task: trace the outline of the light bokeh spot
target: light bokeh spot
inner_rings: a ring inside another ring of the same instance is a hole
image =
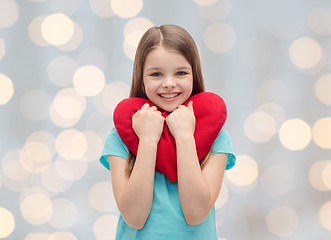
[[[305,37],[297,39],[291,44],[289,51],[290,58],[293,64],[299,68],[300,69],[307,69],[315,67],[320,61],[322,58],[322,49],[319,43],[315,40],[309,37]]]
[[[94,161],[98,161],[100,157],[100,153],[102,152],[104,143],[100,136],[94,132],[87,130],[89,131],[84,131],[83,133],[86,137],[88,147],[86,153],[85,151],[85,155],[86,161],[90,162]]]
[[[72,127],[77,124],[77,123],[80,119],[81,118],[69,119],[64,118],[57,113],[55,109],[53,104],[52,104],[49,110],[50,116],[52,121],[58,126],[63,128]]]
[[[144,33],[144,31],[135,31],[126,35],[123,44],[124,51],[126,55],[127,56],[132,60],[134,60],[136,49],[141,38]]]
[[[61,157],[67,160],[74,160],[83,157],[87,149],[87,141],[85,135],[79,131],[75,129],[66,129],[68,130],[64,130],[56,137],[55,146],[58,153]]]
[[[49,220],[53,213],[53,208],[52,203],[49,197],[44,194],[40,193],[32,193],[32,194],[25,196],[25,197],[22,201],[20,206],[23,217],[28,223],[35,225],[43,224],[47,222]]]
[[[329,172],[329,170],[331,161],[327,160],[323,160],[321,161],[315,162],[312,166],[309,171],[309,180],[312,186],[319,191],[323,191],[322,192],[331,190],[331,184],[328,182],[326,182],[324,181],[329,179],[329,177],[324,175]],[[328,165],[328,169],[327,167]]]
[[[224,184],[226,183],[222,183],[221,191],[215,203],[215,209],[219,209],[223,207],[225,205],[229,198],[229,191],[226,185]]]
[[[20,102],[20,110],[23,116],[27,119],[33,121],[40,121],[45,120],[48,118],[49,114],[49,107],[51,103],[51,100],[49,95],[45,92],[41,90],[34,90],[27,92],[21,97]]]
[[[258,112],[264,112],[272,116],[276,124],[276,129],[278,129],[285,120],[286,119],[286,115],[284,109],[278,105],[274,103],[269,103],[271,102],[259,105],[257,109],[255,110]]]
[[[288,148],[288,149],[293,151],[300,150],[304,149],[310,142],[312,138],[311,128],[310,127],[306,122],[300,119],[292,119],[285,121],[282,125],[279,130],[279,135],[280,141],[284,147]]]
[[[331,162],[329,162],[324,168],[322,172],[322,179],[323,181],[325,186],[331,191]]]
[[[117,225],[118,219],[116,216],[112,215],[106,215],[99,217],[94,224],[93,229],[94,235],[96,239],[97,240],[115,239]]]
[[[11,79],[7,76],[1,73],[0,74],[0,105],[3,105],[9,102],[12,97],[13,97],[14,93],[14,87]]]
[[[213,4],[217,3],[218,0],[193,0],[195,3],[201,6],[206,6],[215,5]]]
[[[73,181],[75,179],[74,176],[73,170],[69,164],[68,164],[67,160],[65,160],[61,158],[57,158],[55,162],[55,166],[57,174],[62,178],[68,181]]]
[[[318,218],[320,223],[326,230],[331,231],[331,201],[327,201],[329,202],[325,202],[320,208],[318,214]]]
[[[83,40],[83,32],[82,27],[78,24],[74,22],[73,25],[73,32],[72,36],[68,41],[63,44],[59,45],[56,45],[56,46],[59,50],[66,51],[71,51],[76,49],[79,47]]]
[[[25,240],[49,240],[49,234],[47,233],[37,232],[33,232],[35,233],[28,233],[24,239]]]
[[[122,18],[130,18],[135,16],[140,12],[143,7],[143,1],[141,0],[110,0],[112,9],[115,14]]]
[[[17,149],[13,149],[5,154],[1,161],[3,175],[2,176],[2,183],[5,188],[10,190],[14,192],[19,192],[24,190],[32,184],[29,182],[30,172],[26,171],[22,165],[20,159],[26,155],[24,151]]]
[[[110,4],[110,0],[89,0],[91,9],[93,13],[100,17],[104,18],[108,18],[114,16],[114,13],[112,9]]]
[[[39,17],[35,17],[30,23],[28,28],[29,36],[33,43],[34,43],[39,46],[48,46],[51,44],[45,40],[42,34],[41,30],[41,26],[46,16],[37,16]]]
[[[127,56],[131,59],[133,60],[135,56],[136,49],[140,40],[142,36],[148,29],[154,25],[151,21],[145,18],[134,18],[127,23],[124,28],[124,36],[125,38],[123,44],[124,51],[126,55]]]
[[[326,74],[319,78],[315,85],[315,92],[318,99],[325,104],[330,105],[331,105],[331,74]]]
[[[116,208],[116,204],[113,193],[112,188],[111,182],[107,181],[108,182],[100,182],[93,185],[92,187],[89,191],[89,201],[92,207],[99,212],[105,212],[103,213],[109,212]]]
[[[51,105],[49,111],[51,119],[55,124],[61,127],[71,127],[75,125],[80,119],[86,107],[86,101],[84,97],[78,93],[72,88],[63,89],[57,93],[52,104]],[[70,101],[67,104],[66,100]]]
[[[5,176],[12,180],[17,181],[25,180],[26,179],[30,176],[29,172],[25,170],[19,160],[15,160],[10,162],[4,163],[2,168],[4,175]]]
[[[289,236],[295,232],[299,225],[299,217],[296,211],[292,208],[288,206],[280,206],[272,209],[269,213],[266,220],[269,231],[278,237],[284,237]]]
[[[115,108],[120,101],[129,96],[130,85],[124,82],[115,81],[117,82],[112,82],[106,85],[106,86],[100,95],[96,96],[94,99],[94,104],[97,110],[102,113],[107,115],[112,114]]]
[[[75,204],[71,201],[65,198],[58,198],[54,200],[53,201],[52,203],[53,207],[53,211],[54,211],[52,216],[48,221],[50,225],[56,229],[67,229],[74,225],[74,224],[77,220],[77,208]]]
[[[67,16],[61,13],[57,13],[49,15],[43,20],[43,21],[41,25],[41,31],[42,35],[47,42],[53,45],[61,45],[67,43],[72,37],[74,33],[74,24],[72,20]]]
[[[73,181],[81,179],[87,172],[88,168],[88,165],[86,160],[85,157],[77,159],[71,160],[67,160],[60,157],[58,157],[55,162],[55,167],[58,175],[60,176],[67,181]]]
[[[121,82],[112,82],[107,85],[102,94],[102,97],[104,105],[108,110],[113,111],[119,102],[125,98],[128,97],[129,93],[129,86],[127,83]]]
[[[50,193],[54,194],[61,193],[66,191],[71,187],[72,183],[72,181],[68,181],[68,180],[63,178],[58,172],[56,168],[56,164],[52,163],[46,170],[42,172],[41,177],[41,181],[43,185]]]
[[[24,151],[18,150],[11,150],[4,155],[1,161],[3,176],[8,178],[16,182],[17,181],[23,181],[27,179],[30,175],[30,171],[29,173],[22,165],[20,161],[20,158],[25,156]]]
[[[317,34],[322,36],[331,35],[331,24],[330,26],[331,18],[331,8],[326,6],[322,6],[324,7],[317,7],[312,10],[309,15],[308,20],[309,26],[312,31]]]
[[[10,234],[14,231],[15,227],[15,220],[14,216],[11,212],[6,209],[2,207],[0,207],[0,239],[6,238],[10,236]]]
[[[28,172],[32,173],[36,173],[44,171],[50,164],[52,159],[52,154],[50,150],[47,145],[41,142],[37,141],[30,141],[25,144],[23,148],[26,157],[20,159],[22,165]]]
[[[200,13],[201,16],[205,19],[209,21],[214,22],[220,21],[226,18],[229,14],[231,9],[230,2],[229,0],[215,0],[217,1],[215,4],[211,5],[200,5],[199,9]],[[207,1],[202,1],[205,2],[209,2]]]
[[[52,156],[54,156],[55,152],[55,139],[53,135],[46,131],[37,131],[31,133],[26,140],[26,143],[31,142],[41,142],[45,145],[46,145]]]
[[[80,118],[80,115],[81,117],[83,111],[82,106],[81,106],[79,101],[72,97],[68,96],[62,96],[54,99],[53,105],[56,112],[62,117],[66,119],[73,119]]]
[[[127,22],[125,26],[124,27],[123,32],[125,37],[129,34],[130,34],[137,31],[140,32],[144,32],[146,31],[151,27],[155,25],[148,19],[143,17],[137,17],[139,18],[135,18]]]
[[[322,118],[320,119],[316,122],[315,123],[312,129],[313,139],[316,144],[320,147],[324,149],[331,149],[331,117],[326,117],[328,118]]]
[[[71,85],[74,74],[78,68],[78,65],[75,60],[67,56],[61,56],[54,58],[49,64],[47,70],[50,81],[57,86],[62,87],[66,87]]]
[[[1,0],[0,3],[0,29],[3,28],[8,28],[12,26],[17,20],[19,16],[19,9],[17,4],[16,1],[10,0]]]
[[[73,233],[69,232],[55,232],[53,233],[49,236],[47,240],[78,240],[78,239]]]
[[[235,43],[236,39],[236,37],[234,29],[229,25],[225,23],[219,22],[221,23],[214,23],[208,26],[204,33],[204,41],[208,49],[216,53],[224,53],[230,51],[233,47]]]
[[[245,186],[253,184],[257,179],[259,174],[259,169],[257,164],[255,160],[250,157],[246,155],[238,155],[237,158],[236,163],[236,167],[227,172],[227,177],[230,182],[238,186]]]
[[[4,40],[0,37],[0,60],[2,60],[6,53],[6,48]]]
[[[244,125],[244,129],[246,134],[249,139],[255,142],[260,143],[269,141],[274,135],[276,132],[276,122],[273,117],[269,114],[265,112],[259,111],[260,112],[255,112],[250,115],[246,120]]]
[[[73,77],[73,84],[76,91],[83,96],[87,97],[94,96],[98,95],[101,92],[105,86],[105,77],[103,71],[102,71],[98,68],[97,67],[92,65],[88,65],[80,68],[77,70]]]

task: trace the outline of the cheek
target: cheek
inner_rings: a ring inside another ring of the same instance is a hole
[[[193,79],[190,79],[187,83],[186,87],[188,87],[186,88],[192,92],[193,88]]]
[[[156,91],[155,85],[148,81],[145,81],[144,84],[145,94],[146,92],[147,97],[149,97],[149,95],[154,94],[152,93]]]

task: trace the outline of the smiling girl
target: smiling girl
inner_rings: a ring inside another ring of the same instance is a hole
[[[198,158],[194,135],[196,126],[196,120],[194,110],[194,102],[188,100],[194,95],[205,91],[198,50],[192,38],[187,31],[176,25],[164,25],[159,27],[152,27],[143,35],[138,46],[135,56],[130,98],[136,97],[147,99],[153,104],[146,103],[132,115],[132,127],[139,140],[138,149],[136,155],[131,152],[121,139],[116,128],[112,129],[106,140],[105,147],[100,162],[111,171],[111,176],[114,195],[120,215],[117,227],[116,239],[141,239],[145,240],[172,239],[203,239],[210,240],[217,239],[214,204],[220,192],[225,169],[229,169],[236,163],[229,134],[223,128],[218,134],[208,154],[201,162]],[[157,156],[158,144],[166,125],[175,141],[176,151],[178,181],[172,182],[161,172],[155,171]],[[162,113],[167,112],[167,117]],[[187,106],[183,104],[188,101]]]

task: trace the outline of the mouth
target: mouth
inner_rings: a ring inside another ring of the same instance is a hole
[[[174,98],[180,95],[182,93],[161,93],[163,94],[158,94],[160,97],[168,99]]]

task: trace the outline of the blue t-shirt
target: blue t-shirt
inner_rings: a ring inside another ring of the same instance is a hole
[[[139,230],[135,230],[127,225],[121,215],[118,222],[115,240],[174,240],[182,239],[197,240],[217,240],[217,235],[215,217],[215,208],[213,207],[207,218],[200,224],[192,226],[187,224],[180,204],[178,190],[178,182],[172,183],[161,173],[155,172],[153,199],[152,207],[148,218],[143,228]],[[108,169],[110,169],[107,156],[110,155],[118,156],[126,159],[128,155],[128,149],[119,136],[115,128],[113,128],[107,138],[100,162]],[[226,130],[222,129],[213,144],[211,154],[222,153],[227,153],[229,155],[226,167],[227,170],[233,167],[236,160],[233,149],[230,136]]]

